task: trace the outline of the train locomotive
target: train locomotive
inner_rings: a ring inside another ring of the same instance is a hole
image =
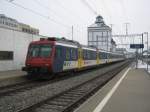
[[[28,48],[28,52],[26,57],[25,68],[24,66],[22,70],[28,72],[28,74],[34,74],[39,75],[37,74],[42,74],[42,76],[53,76],[53,75],[61,72],[70,71],[77,71],[89,68],[98,66],[104,64],[106,64],[114,62],[121,61],[125,60],[125,56],[122,54],[114,53],[102,50],[100,50],[94,47],[81,45],[79,42],[65,39],[66,38],[57,39],[59,38],[42,38],[38,41],[35,41],[31,42]]]

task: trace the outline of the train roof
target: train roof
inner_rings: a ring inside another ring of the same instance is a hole
[[[67,39],[64,37],[60,38],[54,37],[50,37],[46,38],[42,38],[40,39],[41,41],[44,40],[56,42],[57,45],[66,45],[79,46],[81,44],[79,42],[72,40]]]
[[[77,48],[78,47],[89,50],[95,51],[99,50],[97,51],[104,52],[114,54],[120,55],[124,55],[119,53],[107,51],[102,49],[98,49],[94,46],[89,46],[83,45],[76,41],[67,39],[64,37],[60,38],[54,37],[49,37],[47,38],[40,38],[40,40],[38,41],[34,41],[31,43],[36,43],[44,41],[42,42],[55,42],[56,45],[60,45],[70,47]]]
[[[88,50],[97,51],[97,48],[95,47],[83,45],[81,45],[81,48],[84,49]]]
[[[150,54],[143,54],[143,56],[147,56],[148,55],[149,57]]]

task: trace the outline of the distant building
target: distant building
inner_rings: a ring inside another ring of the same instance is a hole
[[[23,33],[24,32],[37,35],[39,34],[39,30],[28,25],[21,23],[20,24],[20,29]]]
[[[103,18],[103,17],[99,15],[99,16],[96,17],[96,19],[95,23],[88,27],[88,45],[90,46],[94,46],[98,48],[99,49],[109,50],[107,51],[115,50],[113,49],[112,48],[112,44],[113,42],[113,47],[116,47],[115,42],[114,44],[114,40],[112,43],[112,39],[111,34],[112,29],[104,23]]]
[[[21,69],[23,65],[24,67],[27,52],[28,48],[28,46],[30,43],[30,42],[38,40],[41,38],[49,38],[41,35],[38,35],[27,33],[21,31],[15,30],[12,28],[0,27],[0,71],[14,70]]]
[[[19,24],[17,20],[7,17],[3,14],[0,14],[0,26],[3,27],[15,30],[21,30],[19,28]]]
[[[128,51],[124,48],[116,48],[116,52],[124,54],[128,53],[126,52]]]
[[[115,52],[116,52],[116,46],[117,46],[115,41],[112,39],[111,40],[111,46],[110,51]]]
[[[8,17],[3,14],[0,14],[0,27],[2,27],[14,30],[21,31],[23,32],[32,34],[39,35],[39,29],[34,28],[28,25],[21,23],[20,23],[16,20]]]

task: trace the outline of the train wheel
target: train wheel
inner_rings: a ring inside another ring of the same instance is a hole
[[[36,75],[30,72],[27,72],[27,77],[26,78],[30,80],[32,79],[36,79],[35,78]]]
[[[53,79],[55,76],[55,74],[45,74],[41,76],[40,79],[49,80]]]

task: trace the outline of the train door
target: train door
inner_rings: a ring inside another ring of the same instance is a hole
[[[78,67],[79,69],[82,68],[82,67],[83,63],[82,65],[83,61],[82,54],[82,49],[80,48],[78,48]]]
[[[96,55],[96,61],[97,65],[101,63],[100,62],[99,52],[97,50]]]
[[[64,58],[65,54],[64,55],[65,51],[64,53],[64,47],[60,46],[55,46],[55,53],[53,66],[53,70],[55,73],[60,72],[64,71],[63,70],[64,59],[65,57]]]
[[[105,57],[105,63],[108,63],[108,53],[104,53]]]
[[[110,63],[110,53],[107,53],[107,63]]]

